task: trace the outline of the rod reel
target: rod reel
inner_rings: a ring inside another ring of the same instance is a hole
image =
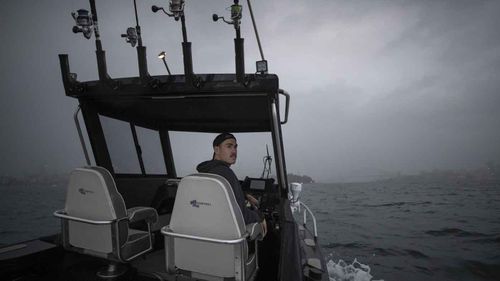
[[[183,41],[182,42],[183,55],[184,67],[184,74],[186,78],[186,84],[192,84],[194,87],[199,88],[203,82],[201,78],[195,75],[193,69],[192,61],[191,42],[188,41],[184,10],[185,2],[184,0],[169,0],[169,9],[170,13],[166,11],[163,7],[159,7],[154,5],[151,8],[153,13],[155,13],[161,10],[167,15],[174,18],[177,22],[180,18],[181,24]]]
[[[135,47],[138,41],[138,34],[136,28],[131,27],[127,28],[127,29],[125,34],[121,34],[121,37],[126,39],[126,43],[130,43],[132,47]]]
[[[114,90],[118,89],[119,85],[119,82],[112,79],[107,72],[105,52],[102,47],[99,31],[98,24],[97,11],[95,3],[95,0],[89,0],[91,11],[84,9],[80,9],[75,12],[70,13],[75,21],[75,25],[72,29],[74,33],[82,33],[86,39],[90,39],[93,33],[95,37],[96,53],[97,65],[99,77],[99,81],[102,82],[110,88]]]
[[[234,0],[234,4],[227,8],[226,9],[226,10],[230,10],[231,14],[230,15],[231,20],[227,20],[222,16],[218,16],[217,14],[213,14],[212,18],[214,22],[219,21],[217,20],[221,19],[226,23],[234,26],[235,29],[239,29],[241,24],[242,12],[242,7],[239,3],[239,0]]]
[[[93,29],[93,25],[94,25],[91,13],[87,10],[83,9],[80,9],[76,11],[78,12],[72,12],[71,14],[73,18],[75,21],[75,25],[72,29],[73,33],[82,33],[83,35],[86,39],[90,39],[92,35]]]
[[[173,18],[177,21],[184,15],[184,11],[185,1],[183,0],[170,0],[169,3],[169,9],[170,13],[166,11],[163,7],[160,7],[153,5],[151,9],[155,13],[159,11],[160,10],[170,17],[175,17]]]

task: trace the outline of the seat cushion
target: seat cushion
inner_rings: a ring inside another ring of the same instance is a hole
[[[127,259],[137,254],[138,253],[143,251],[151,246],[148,232],[133,229],[129,229],[129,233],[128,238],[125,244],[121,248],[122,258]]]

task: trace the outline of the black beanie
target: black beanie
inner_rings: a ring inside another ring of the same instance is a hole
[[[223,142],[228,139],[237,139],[230,133],[220,133],[213,141],[213,147],[218,146]]]

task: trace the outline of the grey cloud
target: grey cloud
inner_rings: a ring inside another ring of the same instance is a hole
[[[264,49],[271,71],[279,74],[281,86],[292,94],[290,122],[284,128],[289,172],[309,174],[318,181],[368,179],[396,171],[412,173],[423,169],[444,168],[474,168],[489,160],[500,162],[500,132],[497,128],[500,115],[497,106],[500,102],[500,34],[499,1],[252,1]],[[69,53],[72,72],[77,72],[80,80],[95,80],[97,76],[93,41],[70,33],[73,22],[69,12],[88,6],[88,1],[23,1],[6,1],[0,11],[0,29],[5,42],[1,45],[0,124],[2,135],[0,154],[5,161],[0,167],[0,174],[32,173],[47,165],[49,171],[65,171],[84,163],[72,118],[77,102],[64,96],[57,58],[57,53]],[[194,72],[232,72],[234,68],[233,55],[233,31],[230,26],[212,22],[211,13],[224,14],[231,1],[187,1],[188,36],[193,43]],[[137,76],[136,52],[119,37],[128,26],[134,26],[132,2],[97,0],[101,34],[110,72],[113,77]],[[181,36],[179,23],[148,10],[151,4],[163,5],[165,1],[140,3],[139,12],[144,41],[148,49],[148,65],[151,74],[165,74],[165,69],[155,55],[162,50],[167,51],[170,68],[176,72],[182,72]],[[246,14],[243,24],[247,72],[252,72],[259,55],[249,18]]]

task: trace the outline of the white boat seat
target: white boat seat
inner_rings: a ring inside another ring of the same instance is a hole
[[[171,218],[170,225],[163,227],[161,232],[165,237],[166,267],[169,273],[181,272],[194,278],[206,280],[254,280],[258,269],[258,262],[257,239],[261,238],[262,229],[260,223],[245,225],[244,219],[231,187],[227,180],[219,175],[199,173],[184,177],[179,184]],[[247,238],[253,237],[256,251],[252,254],[248,253]]]
[[[116,262],[125,263],[151,250],[153,246],[150,226],[158,220],[156,209],[148,207],[135,207],[127,210],[122,196],[117,190],[113,177],[104,167],[87,167],[78,168],[71,172],[66,196],[65,209],[54,212],[54,215],[62,219],[62,234],[63,246],[67,249],[82,253],[107,259]],[[129,223],[144,221],[148,224],[148,232],[129,228]]]

